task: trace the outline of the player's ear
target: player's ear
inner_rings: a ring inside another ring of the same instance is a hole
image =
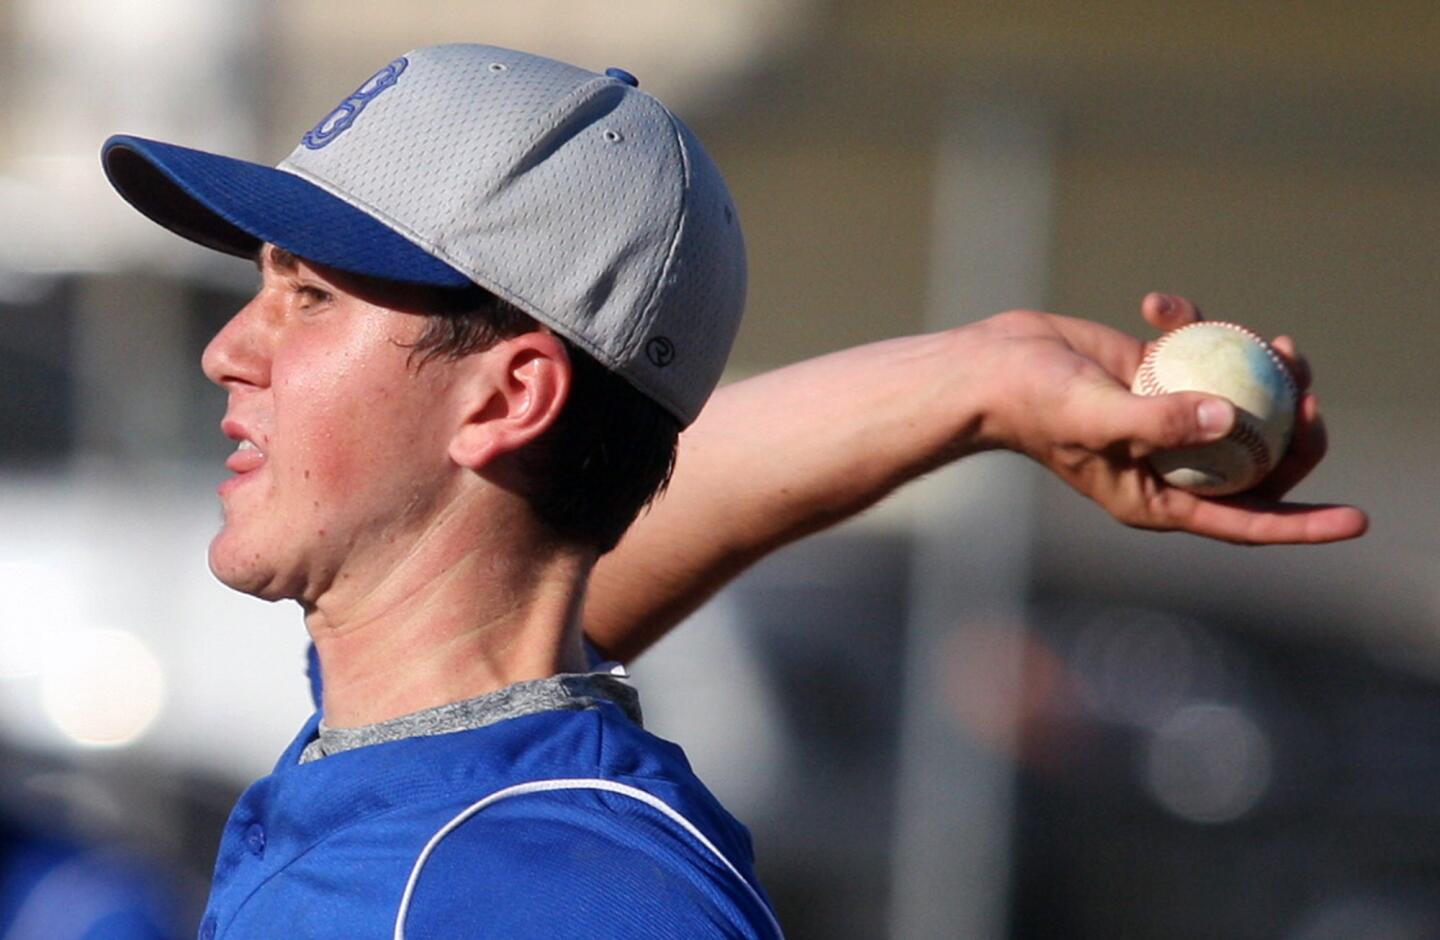
[[[569,395],[573,374],[570,360],[561,338],[547,331],[535,331],[508,338],[473,356],[459,390],[461,419],[450,441],[449,456],[457,464],[477,471],[522,448],[547,431],[557,420]]]

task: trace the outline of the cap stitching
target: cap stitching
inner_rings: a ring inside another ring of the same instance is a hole
[[[679,250],[680,241],[690,214],[690,196],[693,170],[690,154],[673,113],[657,101],[655,102],[668,121],[681,157],[683,172],[679,211],[675,215],[674,228],[658,275],[650,286],[649,294],[641,308],[641,312],[628,331],[623,346],[626,365],[638,362],[640,357],[639,343],[650,331],[658,314],[658,302],[662,285],[666,283]],[[669,385],[658,378],[644,383],[630,373],[641,371],[627,367],[620,369],[620,374],[643,393],[650,396],[687,425],[697,416],[692,409],[683,405]]]
[[[666,281],[678,252],[679,244],[689,217],[692,168],[690,156],[673,114],[661,104],[661,110],[668,120],[676,146],[680,154],[683,168],[679,210],[675,215],[674,225],[658,275],[650,286],[648,295],[640,308],[641,314],[631,326],[626,336],[624,344],[627,358],[633,358],[637,350],[639,339],[649,332],[657,313],[660,288]]]
[[[492,184],[502,188],[515,174],[516,170],[528,170],[534,165],[533,152],[536,145],[565,123],[566,119],[581,111],[589,102],[605,94],[619,92],[622,96],[626,87],[615,81],[602,77],[595,77],[577,86],[569,93],[557,101],[552,108],[536,121],[536,132],[524,140],[521,150],[525,159],[514,165],[506,168],[507,172]]]

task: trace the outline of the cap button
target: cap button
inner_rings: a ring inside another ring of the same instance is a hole
[[[633,87],[639,87],[639,79],[631,73],[623,69],[615,67],[606,68],[605,74],[608,76]]]

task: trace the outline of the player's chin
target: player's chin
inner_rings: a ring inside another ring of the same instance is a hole
[[[221,583],[234,590],[266,600],[282,600],[284,596],[278,589],[278,582],[272,565],[268,564],[263,553],[245,544],[237,534],[223,529],[211,542],[208,553],[208,562],[211,572]]]

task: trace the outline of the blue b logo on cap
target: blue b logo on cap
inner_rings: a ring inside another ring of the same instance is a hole
[[[405,57],[400,57],[381,69],[359,87],[302,138],[303,145],[312,150],[321,149],[350,127],[366,107],[380,94],[394,85],[409,63]]]

